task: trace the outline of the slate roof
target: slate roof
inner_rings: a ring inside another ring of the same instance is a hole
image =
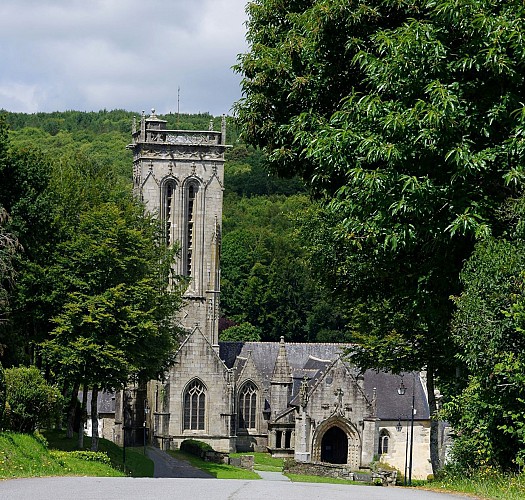
[[[397,391],[401,381],[401,376],[383,372],[376,372],[368,369],[364,374],[364,385],[365,393],[370,401],[376,388],[377,408],[377,416],[383,420],[406,420],[410,418],[413,382],[414,378],[411,373],[402,374],[406,392],[404,396],[400,396]],[[346,344],[328,343],[285,343],[287,360],[292,372],[292,401],[298,393],[301,384],[306,374],[309,381],[309,387],[313,385],[337,357],[343,354]],[[255,365],[260,374],[265,386],[269,387],[279,349],[280,342],[219,342],[219,355],[229,369],[233,367],[237,357],[247,358],[250,352]],[[414,419],[429,419],[429,412],[426,394],[417,375],[414,396],[416,413]],[[359,371],[348,364],[349,368],[355,377]]]
[[[399,375],[394,375],[390,373],[378,372],[371,370],[367,370],[364,375],[365,392],[371,395],[375,386],[377,390],[377,416],[383,420],[409,420],[410,416],[412,401],[412,392],[414,385],[414,375],[412,372]],[[429,408],[426,393],[416,372],[415,380],[414,397],[414,405],[415,409],[414,420],[428,420],[430,417]],[[397,390],[400,386],[401,378],[406,388],[406,393],[402,396],[398,394]]]

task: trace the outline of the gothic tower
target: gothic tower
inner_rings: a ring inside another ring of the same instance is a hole
[[[223,191],[225,139],[225,118],[223,117],[221,131],[214,131],[211,121],[208,131],[167,130],[166,121],[158,118],[153,110],[149,118],[142,113],[139,128],[134,121],[132,135],[132,143],[127,147],[133,151],[133,173],[134,191],[144,202],[148,211],[157,215],[162,220],[164,231],[164,243],[169,246],[178,245],[179,253],[174,274],[188,277],[189,283],[184,295],[185,305],[179,317],[181,325],[188,331],[197,325],[218,351],[218,331],[220,280],[220,256]]]

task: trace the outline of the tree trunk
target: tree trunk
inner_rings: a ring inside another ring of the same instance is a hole
[[[86,384],[83,384],[83,389],[82,402],[80,412],[80,417],[78,433],[78,448],[83,450],[84,444],[84,424],[87,419],[87,394],[88,388]]]
[[[441,469],[439,443],[439,426],[440,428],[439,420],[436,418],[437,414],[437,401],[435,395],[435,385],[433,368],[427,366],[427,375],[426,382],[430,415],[431,420],[430,427],[430,459],[434,476],[436,476],[437,472]]]
[[[92,434],[91,451],[98,451],[99,438],[98,427],[98,394],[99,390],[98,386],[94,385],[92,390],[91,407],[92,430]]]
[[[79,386],[80,386],[79,382],[75,382],[69,402],[68,406],[66,436],[69,440],[73,438],[74,430],[74,425],[75,415],[78,403],[78,396]]]

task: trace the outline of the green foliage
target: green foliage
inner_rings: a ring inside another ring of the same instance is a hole
[[[153,461],[144,455],[142,447],[138,448],[126,447],[126,455],[125,474],[134,477],[153,477],[154,467]],[[69,452],[84,454],[89,457],[92,452],[87,452],[83,450],[77,450],[77,444],[76,433],[73,439],[68,439],[63,431],[55,430],[42,431],[49,442],[49,448],[58,452]],[[123,454],[122,448],[108,440],[99,438],[99,451],[94,456],[101,452],[109,458],[116,475],[123,475],[120,471],[124,471]],[[88,450],[91,446],[91,437],[85,435],[84,440],[84,447]]]
[[[232,326],[222,331],[220,335],[220,340],[223,341],[261,341],[261,329],[254,326],[247,322],[237,325]]]
[[[266,165],[265,158],[261,150],[248,147],[240,142],[226,152],[225,156],[226,160],[225,167],[225,185],[226,193],[235,193],[241,196],[257,196],[266,195],[266,196],[279,194],[290,195],[304,192],[304,185],[298,178],[288,179],[280,179],[274,175],[271,175]]]
[[[102,111],[95,112],[66,111],[62,112],[26,114],[5,112],[5,117],[11,131],[10,136],[12,143],[18,148],[36,147],[47,154],[58,158],[71,157],[79,154],[89,157],[94,162],[110,165],[119,176],[131,182],[130,167],[132,163],[131,152],[125,148],[130,140],[130,135],[133,118],[141,114],[122,110]],[[213,117],[205,112],[200,114],[159,115],[160,118],[166,119],[168,128],[187,130],[208,130],[210,121],[213,120],[214,130],[220,130],[221,117]],[[234,127],[227,127],[228,140],[235,140],[236,132]]]
[[[336,305],[332,304],[324,290],[319,287],[312,276],[296,232],[296,221],[311,203],[305,195],[240,198],[230,194],[225,198],[224,223],[221,263],[221,307],[223,315],[239,323],[248,322],[262,331],[262,340],[278,340],[282,334],[289,341],[322,340],[333,341],[339,333],[342,322]],[[331,311],[327,316],[321,312]]]
[[[165,366],[168,355],[173,349],[177,331],[171,323],[171,316],[180,302],[179,290],[167,291],[165,277],[174,256],[158,244],[158,227],[149,216],[144,216],[141,208],[131,204],[125,206],[108,203],[97,206],[81,214],[74,232],[69,239],[59,245],[57,263],[51,272],[64,288],[64,303],[62,311],[53,320],[56,325],[49,338],[41,344],[46,361],[68,380],[85,382],[109,389],[122,386],[133,373],[145,380],[156,376]]]
[[[512,239],[495,239],[491,238],[477,245],[475,252],[466,264],[461,274],[464,290],[456,299],[457,309],[453,325],[453,336],[458,349],[457,358],[465,364],[471,374],[468,378],[466,387],[451,401],[445,405],[445,417],[449,419],[458,435],[454,443],[453,458],[456,467],[466,471],[489,466],[504,470],[515,469],[523,465],[525,458],[525,297],[525,254],[522,238]]]
[[[494,500],[522,500],[525,496],[525,477],[523,473],[519,474],[503,474],[492,468],[486,467],[479,471],[473,471],[469,474],[465,474],[466,470],[458,470],[447,466],[439,478],[425,487],[441,492],[449,491],[453,492],[462,493],[479,498]]]
[[[18,432],[32,432],[36,429],[52,422],[58,415],[62,408],[62,397],[60,391],[55,387],[48,384],[36,367],[5,369],[6,399],[5,428]]]
[[[248,5],[248,53],[240,56],[236,69],[242,76],[243,98],[237,103],[236,114],[246,142],[265,149],[272,170],[286,176],[299,174],[312,192],[326,205],[324,227],[310,227],[310,239],[316,243],[314,267],[329,284],[335,282],[335,291],[348,306],[353,340],[359,342],[353,360],[362,366],[397,370],[426,367],[431,414],[435,409],[434,376],[448,377],[454,374],[449,326],[453,309],[448,297],[460,292],[459,271],[472,252],[474,241],[501,234],[503,228],[495,213],[507,198],[519,195],[523,188],[525,116],[522,99],[525,45],[523,2],[424,0],[413,2],[367,0],[358,5],[350,0],[316,2],[263,0]],[[434,469],[438,469],[437,426],[432,424],[431,456]],[[317,262],[334,260],[334,266],[323,268]]]
[[[3,428],[3,422],[5,410],[6,396],[5,373],[4,368],[0,362],[0,430],[4,429]]]
[[[64,452],[55,452],[55,458],[64,457],[75,458],[90,462],[97,462],[109,465],[111,464],[111,460],[105,452],[98,452],[83,450],[76,450],[78,451]]]

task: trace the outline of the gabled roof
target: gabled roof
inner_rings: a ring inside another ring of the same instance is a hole
[[[343,355],[347,344],[329,343],[285,343],[286,356],[291,372],[293,382],[291,400],[297,395],[302,381],[306,375],[309,387],[314,385],[337,357]],[[364,379],[364,392],[368,399],[372,400],[374,389],[376,389],[377,405],[377,416],[383,420],[405,420],[410,418],[413,382],[414,376],[410,373],[404,374],[403,379],[407,389],[404,397],[396,393],[402,379],[399,375],[371,370],[367,370],[363,375]],[[229,368],[234,367],[237,357],[248,358],[250,350],[252,359],[264,383],[269,387],[281,343],[276,342],[219,342],[219,356]],[[429,420],[429,410],[425,391],[417,374],[414,394],[416,412],[414,418]],[[346,361],[349,370],[355,377],[359,376],[359,371]]]
[[[279,342],[219,342],[219,355],[224,362],[229,368],[233,367],[237,356],[248,358],[248,351],[251,351],[254,362],[264,379],[269,381],[273,373],[275,361],[277,357],[280,344]],[[287,361],[292,371],[294,377],[297,370],[302,370],[311,357],[317,358],[320,360],[332,360],[342,353],[346,344],[328,343],[321,343],[317,344],[309,343],[285,343]]]
[[[376,387],[377,395],[377,416],[383,420],[406,420],[410,419],[411,408],[412,404],[412,391],[414,387],[414,405],[415,409],[414,420],[428,420],[430,416],[429,408],[426,393],[418,373],[405,373],[398,375],[394,375],[390,373],[378,372],[371,370],[367,370],[364,375],[365,392],[371,395]],[[407,390],[403,396],[399,395],[397,391],[401,383],[401,379]]]

